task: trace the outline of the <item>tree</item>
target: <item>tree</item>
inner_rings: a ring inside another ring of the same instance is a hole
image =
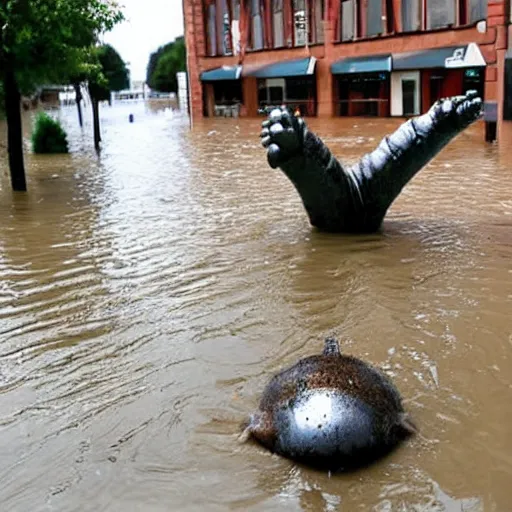
[[[88,83],[88,87],[92,105],[93,113],[93,123],[95,147],[98,151],[101,139],[99,117],[99,102],[104,101],[110,101],[111,97],[111,92],[129,88],[129,72],[124,61],[113,47],[107,44],[94,48],[93,54],[97,62],[97,67],[94,72],[90,73]]]
[[[175,41],[160,47],[154,52],[150,56],[147,68],[147,74],[146,81],[151,89],[161,92],[177,92],[177,80],[176,76],[177,72],[186,70],[186,50],[184,37],[178,37]]]
[[[83,49],[91,46],[95,41],[99,33],[112,29],[115,24],[123,20],[123,15],[116,3],[112,0],[87,0],[73,1],[51,0],[2,0],[0,4],[0,79],[4,84],[5,105],[8,127],[8,151],[12,186],[14,190],[26,191],[20,104],[21,94],[31,92],[38,84],[49,83],[58,83],[65,77],[69,76],[70,70],[76,70],[82,56]]]
[[[3,87],[3,84],[0,80],[0,119],[3,119],[4,117],[4,103],[5,103]]]

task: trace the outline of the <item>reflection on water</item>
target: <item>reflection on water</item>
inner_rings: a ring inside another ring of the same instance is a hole
[[[186,117],[139,104],[102,109],[103,149],[99,156],[92,150],[90,118],[81,132],[72,107],[58,113],[69,133],[72,152],[69,156],[27,156],[29,194],[11,193],[4,150],[5,125],[0,125],[0,461],[0,495],[4,510],[251,510],[500,511],[509,509],[512,454],[509,427],[512,412],[511,281],[512,178],[508,148],[484,145],[481,125],[464,133],[413,180],[391,208],[381,233],[362,236],[327,235],[312,230],[292,185],[280,173],[269,168],[259,142],[259,120],[212,119],[199,122],[191,133]],[[324,336],[336,332],[345,350],[383,367],[395,379],[422,434],[373,467],[352,475],[330,477],[268,454],[256,445],[237,443],[240,421],[255,408],[264,385],[275,371],[321,349]],[[373,147],[399,120],[310,120],[310,126],[348,163]],[[25,134],[29,137],[31,117],[25,114]]]

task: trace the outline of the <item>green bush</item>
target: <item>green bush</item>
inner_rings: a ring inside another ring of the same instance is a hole
[[[47,114],[43,112],[38,114],[35,123],[35,127],[32,136],[32,147],[34,153],[68,153],[68,144],[66,134],[59,122],[55,120]]]

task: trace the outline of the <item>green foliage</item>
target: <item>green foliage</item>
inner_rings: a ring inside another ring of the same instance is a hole
[[[66,133],[58,121],[55,120],[46,113],[43,112],[38,114],[36,119],[35,126],[32,136],[32,144],[33,152],[42,154],[47,153],[68,153],[68,145]]]
[[[1,0],[0,7],[0,79],[3,70],[8,66],[14,69],[17,82],[24,93],[30,93],[39,85],[45,83],[59,83],[72,72],[77,71],[83,58],[83,49],[93,45],[99,33],[112,29],[115,24],[123,20],[123,16],[117,4],[112,0]]]
[[[186,71],[186,51],[184,37],[178,37],[175,41],[162,46],[152,53],[148,63],[146,81],[150,88],[160,92],[177,92],[177,82],[176,73],[182,71]]]
[[[100,101],[109,100],[111,91],[118,91],[124,89],[129,88],[129,72],[125,63],[115,49],[109,45],[103,45],[92,49],[88,59],[89,63],[88,77],[89,90],[91,97]]]
[[[98,50],[98,59],[101,65],[104,76],[108,82],[108,86],[111,91],[119,91],[130,87],[129,72],[125,64],[125,63],[115,49],[110,45],[106,44],[99,47]]]

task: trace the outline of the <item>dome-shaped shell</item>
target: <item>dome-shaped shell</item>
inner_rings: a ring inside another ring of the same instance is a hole
[[[349,469],[366,464],[390,451],[416,429],[403,410],[400,394],[388,377],[370,365],[354,357],[341,355],[337,341],[330,338],[326,340],[323,353],[302,359],[298,363],[274,376],[267,386],[262,396],[258,412],[252,415],[246,432],[273,452],[298,461],[335,470]]]

